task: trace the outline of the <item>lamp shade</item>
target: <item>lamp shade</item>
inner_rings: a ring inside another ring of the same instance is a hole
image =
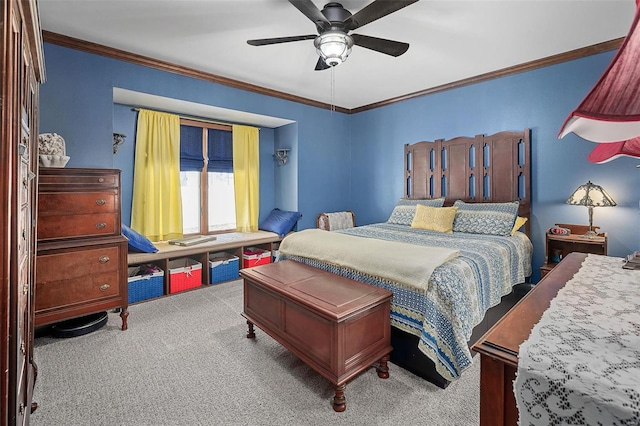
[[[591,207],[616,206],[615,202],[611,197],[601,186],[593,184],[589,180],[586,184],[580,185],[566,201],[567,204]]]
[[[622,156],[626,156],[640,158],[640,137],[628,140],[627,141],[610,143],[598,143],[588,156],[587,158],[589,162],[600,164],[605,163]]]
[[[589,141],[605,143],[622,142],[640,136],[640,28],[640,0],[636,0],[636,12],[631,27],[620,48],[604,73],[582,102],[566,119],[559,133],[560,139],[571,132]]]

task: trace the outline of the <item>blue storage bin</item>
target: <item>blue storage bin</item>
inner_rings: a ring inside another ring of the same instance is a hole
[[[214,284],[239,278],[239,258],[231,253],[215,253],[210,255],[209,264],[210,280],[210,284]]]
[[[128,268],[128,304],[161,296],[164,294],[164,272],[154,265],[141,265]]]

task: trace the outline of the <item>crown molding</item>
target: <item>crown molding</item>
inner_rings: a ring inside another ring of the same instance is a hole
[[[357,113],[373,109],[414,98],[458,88],[494,79],[529,71],[577,59],[612,50],[617,50],[621,45],[624,37],[620,38],[551,56],[498,70],[438,86],[396,97],[375,103],[356,108],[350,110],[351,113]]]
[[[103,56],[177,74],[202,80],[252,92],[320,108],[350,114],[350,109],[335,106],[317,101],[274,90],[209,73],[140,55],[79,39],[47,31],[42,31],[44,42]]]
[[[341,113],[352,114],[374,109],[415,98],[520,73],[577,59],[612,50],[617,50],[622,44],[624,37],[581,48],[491,72],[396,97],[352,109],[343,108],[282,92],[186,67],[98,44],[48,31],[42,31],[44,42],[62,46],[157,69],[235,88],[324,109],[334,110]]]

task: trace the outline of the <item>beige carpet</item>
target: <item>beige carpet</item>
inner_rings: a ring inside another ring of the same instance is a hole
[[[235,281],[137,304],[130,307],[129,330],[122,333],[118,314],[109,312],[109,322],[105,327],[84,336],[62,339],[45,336],[36,338],[35,355],[39,370],[34,397],[40,408],[31,417],[32,426],[120,425],[366,425],[477,425],[479,421],[479,360],[458,380],[443,390],[390,363],[390,379],[380,380],[372,367],[357,377],[346,386],[347,410],[342,413],[333,412],[332,406],[333,386],[259,329],[255,340],[246,339],[246,323],[241,316],[243,297],[241,281]]]

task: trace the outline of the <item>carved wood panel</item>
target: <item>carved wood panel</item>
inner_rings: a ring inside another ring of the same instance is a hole
[[[404,164],[405,182],[404,198],[413,199],[424,199],[445,197],[445,205],[451,205],[457,200],[472,202],[505,202],[518,200],[520,204],[519,215],[530,219],[531,175],[530,152],[530,129],[521,132],[507,131],[499,132],[489,136],[479,135],[472,137],[457,137],[449,140],[423,141],[412,144],[406,144],[404,150]]]

